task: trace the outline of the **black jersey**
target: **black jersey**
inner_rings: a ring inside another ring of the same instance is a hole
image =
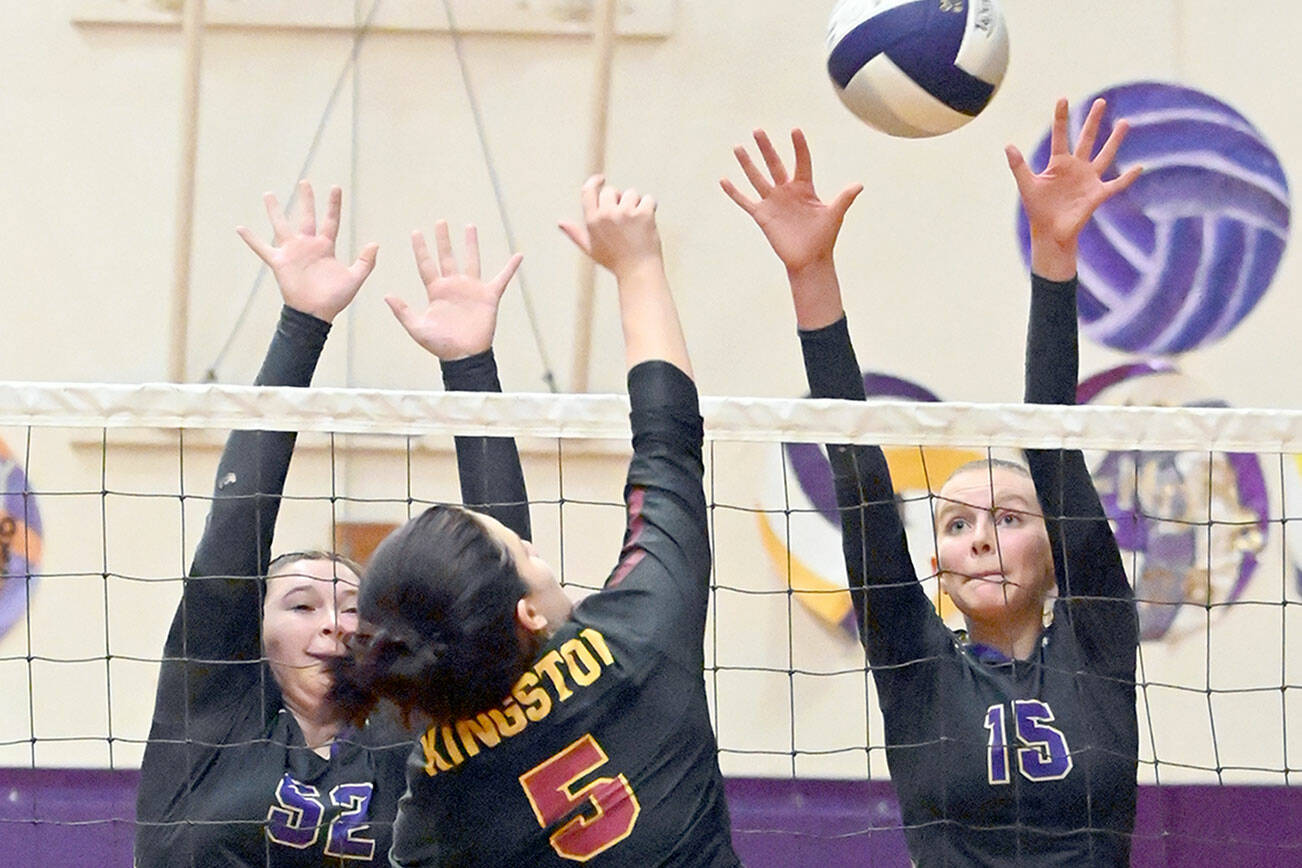
[[[918,865],[1127,864],[1134,821],[1138,748],[1134,677],[1139,625],[1119,552],[1080,452],[1030,449],[1026,453],[1053,551],[1058,593],[1053,619],[1030,658],[1016,661],[966,643],[945,627],[916,579],[883,451],[873,446],[828,446],[842,520],[844,554],[860,632],[875,679],[884,720],[888,764],[900,801],[910,853]],[[1035,278],[1027,352],[1027,402],[1074,404],[1077,367],[1075,282],[1055,283]],[[813,396],[864,400],[862,380],[844,321],[800,336]]]
[[[638,364],[628,375],[634,451],[625,489],[627,524],[621,555],[603,590],[581,601],[568,621],[546,643],[505,701],[471,719],[430,729],[422,737],[408,765],[409,790],[399,809],[392,860],[399,866],[558,866],[570,864],[731,866],[739,864],[731,846],[730,825],[702,676],[710,555],[702,480],[702,430],[694,384],[685,374],[665,361]]]
[[[294,432],[232,432],[221,457],[210,515],[165,646],[149,742],[143,760],[137,807],[136,862],[137,866],[301,866],[386,864],[398,799],[405,788],[404,767],[414,736],[398,725],[395,714],[380,710],[362,731],[345,731],[334,741],[328,759],[307,748],[296,719],[286,708],[261,651],[262,590],[278,507],[295,440]],[[457,444],[463,491],[478,502],[498,504],[497,516],[524,534],[529,533],[523,481],[513,441],[467,438]],[[256,384],[307,387],[330,327],[326,322],[286,307]],[[498,389],[491,352],[442,367],[447,388]]]

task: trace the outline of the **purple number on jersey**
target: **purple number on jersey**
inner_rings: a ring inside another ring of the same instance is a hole
[[[1049,725],[1054,716],[1047,703],[1037,700],[1013,700],[1016,736],[1021,745],[1016,749],[1018,769],[1023,777],[1032,781],[1058,780],[1066,777],[1073,768],[1073,762],[1065,735],[1058,729]],[[1011,780],[1008,758],[1008,742],[1005,724],[1005,710],[1003,704],[989,706],[983,725],[989,731],[988,746],[988,782],[993,785],[1009,784]]]
[[[276,791],[277,805],[272,805],[268,812],[266,829],[268,837],[274,842],[299,849],[304,849],[313,845],[317,840],[324,811],[317,788],[299,782],[286,773],[279,782]]]
[[[1038,700],[1015,700],[1013,704],[1018,738],[1024,746],[1018,749],[1018,766],[1023,776],[1032,781],[1058,780],[1066,777],[1073,767],[1073,762],[1064,734],[1056,728],[1048,725],[1055,717],[1047,704]]]
[[[330,796],[333,804],[344,809],[331,823],[325,851],[326,855],[347,859],[359,859],[370,860],[374,855],[375,841],[361,835],[368,827],[367,821],[369,803],[374,788],[371,783],[341,784],[332,790]]]

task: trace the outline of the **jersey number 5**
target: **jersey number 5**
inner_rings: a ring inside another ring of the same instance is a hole
[[[587,734],[566,748],[519,777],[539,825],[546,829],[586,803],[587,812],[578,814],[552,833],[549,839],[552,847],[563,858],[584,863],[626,838],[632,831],[640,811],[640,805],[625,775],[598,778],[577,789],[575,783],[607,763],[608,756],[591,735]]]
[[[1073,768],[1073,760],[1064,733],[1048,724],[1055,719],[1047,704],[1038,700],[1014,700],[1012,704],[1017,739],[1020,743],[1016,750],[1018,768],[1022,776],[1031,781],[1046,781],[1064,779]],[[984,725],[989,732],[988,749],[988,782],[993,785],[1008,784],[1011,780],[1007,732],[1005,721],[1005,708],[1001,703],[988,707]]]

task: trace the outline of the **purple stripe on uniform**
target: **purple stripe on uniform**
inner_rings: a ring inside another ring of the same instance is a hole
[[[924,27],[927,20],[927,8],[929,3],[919,0],[886,11],[859,25],[845,35],[832,51],[828,60],[828,73],[840,88],[844,89],[863,66],[913,31]]]

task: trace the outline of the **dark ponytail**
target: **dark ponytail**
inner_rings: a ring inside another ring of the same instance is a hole
[[[532,660],[537,644],[517,626],[516,605],[528,590],[507,550],[470,511],[455,507],[434,506],[391,534],[377,549],[362,580],[358,604],[363,626],[349,641],[351,654],[336,661],[334,686],[330,698],[343,715],[360,725],[378,700],[388,698],[407,715],[416,710],[436,724],[463,719],[500,703]]]

